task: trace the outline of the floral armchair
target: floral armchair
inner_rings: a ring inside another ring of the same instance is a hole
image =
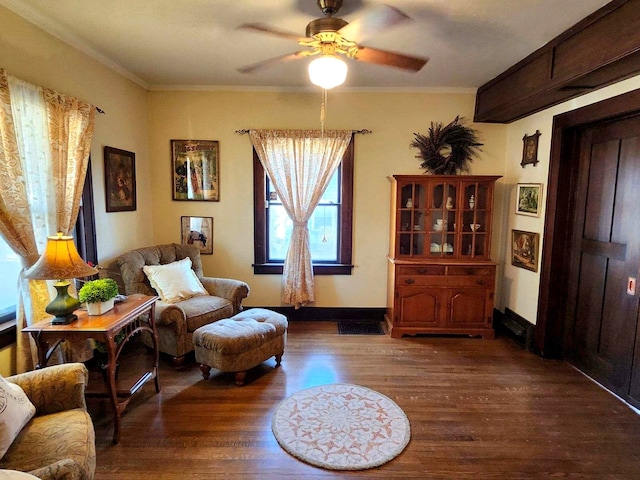
[[[117,278],[126,295],[139,293],[147,295],[157,295],[144,272],[144,266],[166,265],[187,258],[191,259],[192,268],[208,294],[196,296],[175,303],[157,302],[155,310],[155,317],[160,351],[173,357],[174,366],[179,367],[184,363],[185,355],[193,351],[194,347],[192,339],[193,333],[197,328],[224,318],[229,318],[242,310],[242,300],[249,295],[249,286],[244,282],[232,279],[208,277],[204,276],[199,248],[195,245],[185,244],[166,244],[136,249],[120,256],[115,261],[110,270],[118,270],[121,278]],[[152,341],[149,335],[144,334],[142,339],[148,346],[152,346]]]
[[[68,363],[28,372],[5,378],[7,381],[19,385],[36,408],[36,414],[22,429],[0,461],[0,469],[15,470],[26,472],[43,480],[93,480],[96,465],[95,438],[93,423],[86,409],[84,392],[89,373],[82,363]]]

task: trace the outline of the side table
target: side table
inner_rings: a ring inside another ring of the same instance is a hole
[[[38,364],[35,368],[42,368],[46,366],[53,352],[63,340],[93,339],[104,343],[107,351],[107,374],[105,378],[107,393],[114,409],[114,425],[113,444],[118,443],[120,435],[120,418],[130,399],[148,380],[154,379],[156,392],[160,392],[158,373],[159,354],[157,333],[154,318],[155,304],[159,297],[136,294],[130,296],[123,302],[116,304],[113,309],[102,315],[89,316],[85,310],[75,311],[79,319],[67,325],[52,325],[50,320],[45,320],[23,329],[24,332],[29,332],[37,344],[38,352]],[[154,356],[153,367],[143,372],[135,383],[127,389],[118,389],[116,382],[116,365],[124,344],[133,336],[143,331],[151,332],[154,344]],[[115,337],[121,332],[125,333],[123,341],[116,344]],[[148,312],[148,319],[140,318]]]

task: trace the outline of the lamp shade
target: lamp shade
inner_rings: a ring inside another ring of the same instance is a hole
[[[66,279],[89,276],[98,273],[98,270],[88,265],[79,255],[74,244],[73,237],[69,236],[65,236],[60,232],[55,236],[49,236],[46,247],[44,252],[37,262],[25,272],[25,276],[30,279],[46,280],[55,279]]]
[[[344,83],[347,75],[347,64],[341,59],[333,55],[322,55],[309,63],[308,68],[310,80],[312,83],[325,89],[331,89]]]

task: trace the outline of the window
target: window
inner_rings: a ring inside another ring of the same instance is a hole
[[[311,253],[315,275],[350,275],[352,267],[352,224],[354,151],[352,139],[344,154],[341,162],[308,223]],[[292,222],[289,218],[268,179],[255,150],[253,154],[254,170],[254,238],[255,253],[254,274],[281,274],[292,229]]]
[[[16,300],[18,293],[18,282],[19,274],[22,268],[21,258],[13,250],[4,239],[0,236],[0,271],[2,271],[0,278],[0,323],[15,320]]]
[[[22,265],[20,258],[0,235],[0,271],[4,272],[0,278],[0,324],[15,320],[16,316],[16,306],[18,291],[18,280]],[[93,198],[91,164],[90,159],[85,180],[79,215],[73,233],[79,254],[86,261],[97,263]]]
[[[95,231],[95,218],[92,181],[91,157],[89,159],[78,215],[73,234],[78,252],[83,259],[94,264],[98,264],[97,245]]]

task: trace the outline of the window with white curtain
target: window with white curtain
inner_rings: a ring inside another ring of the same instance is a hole
[[[43,170],[45,166],[51,163],[47,158],[48,141],[46,130],[46,107],[40,96],[31,88],[13,88],[12,93],[12,110],[14,110],[14,119],[18,124],[17,134],[20,139],[20,154],[40,159],[38,170]],[[22,266],[20,258],[0,235],[0,324],[15,320],[18,289],[18,279]],[[73,234],[79,251],[85,260],[97,263],[97,257],[95,237],[95,224],[90,162],[85,181],[80,211]],[[45,190],[51,188],[51,182],[42,181],[44,177],[40,175],[29,175],[30,182],[28,186],[29,195],[32,199],[46,196]],[[33,201],[30,205],[41,205],[42,211],[32,211],[32,215],[44,217],[44,204]],[[12,77],[11,84],[17,87],[28,84]]]
[[[308,222],[311,254],[315,275],[350,275],[352,268],[352,226],[354,151],[353,139],[345,152],[341,163],[334,174],[318,205]],[[278,274],[282,272],[293,225],[276,194],[254,149],[254,249],[255,253],[254,274]]]

